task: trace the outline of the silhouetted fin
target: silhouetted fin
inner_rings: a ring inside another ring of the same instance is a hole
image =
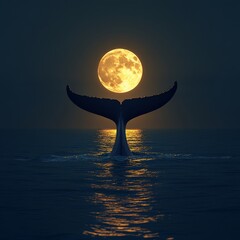
[[[161,107],[167,103],[171,99],[175,93],[177,88],[177,83],[175,82],[173,87],[168,91],[158,95],[148,97],[131,99],[124,100],[122,104],[118,101],[114,99],[108,99],[92,97],[85,96],[74,94],[67,85],[67,93],[72,102],[81,108],[92,113],[94,113],[110,119],[116,123],[117,127],[117,133],[115,143],[112,150],[111,155],[123,155],[127,156],[132,154],[129,148],[127,143],[125,130],[127,122],[132,119],[136,117],[147,113],[155,110]]]
[[[176,91],[177,87],[177,82],[175,82],[173,87],[169,90],[165,92],[158,95],[157,95],[141,98],[127,99],[123,101],[122,106],[123,121],[126,123],[130,120],[138,116],[148,113],[157,109],[161,107],[167,103],[174,95]]]
[[[91,97],[74,94],[70,89],[68,85],[66,89],[68,96],[74,104],[83,109],[87,111],[110,119],[116,123],[116,125],[119,118],[120,110],[120,102],[114,99],[110,99]]]

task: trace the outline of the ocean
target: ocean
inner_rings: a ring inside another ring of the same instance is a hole
[[[146,130],[134,129],[126,131],[130,148],[135,154],[130,157],[110,157],[109,153],[114,142],[115,130],[1,130],[0,141],[0,240],[44,240],[127,239],[198,240],[240,239],[240,130]]]

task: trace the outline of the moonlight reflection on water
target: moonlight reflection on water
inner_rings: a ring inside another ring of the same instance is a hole
[[[157,173],[149,170],[143,162],[148,159],[140,158],[130,159],[127,161],[120,161],[109,159],[106,161],[95,162],[97,171],[93,173],[96,178],[96,183],[92,183],[91,187],[94,193],[89,200],[94,204],[99,206],[100,211],[93,211],[92,215],[96,220],[95,224],[90,224],[84,234],[88,235],[105,237],[124,236],[140,236],[146,238],[154,238],[158,236],[158,233],[151,230],[151,224],[164,215],[154,209],[155,198],[151,188],[154,183],[153,178],[157,178]],[[115,134],[115,130],[100,130],[99,132],[98,139],[100,151],[104,152],[108,152],[114,142]],[[139,151],[142,147],[142,130],[127,130],[127,136],[130,147],[134,151]]]

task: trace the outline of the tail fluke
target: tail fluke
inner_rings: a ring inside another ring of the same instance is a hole
[[[74,94],[67,85],[67,92],[68,96],[74,104],[83,109],[87,111],[110,119],[116,123],[117,127],[117,133],[115,142],[111,155],[132,155],[127,143],[125,130],[127,122],[132,119],[141,115],[148,113],[157,109],[161,107],[167,103],[174,95],[176,91],[177,87],[177,83],[175,82],[174,86],[168,91],[158,95],[148,97],[131,99],[124,100],[122,104],[118,101],[114,99],[110,99],[91,97]]]
[[[120,109],[120,102],[114,99],[109,99],[101,98],[91,97],[80,95],[73,93],[70,89],[68,85],[66,89],[68,96],[74,104],[83,109],[87,111],[110,119],[116,123],[117,123],[119,117]]]
[[[169,90],[165,92],[158,95],[151,96],[142,98],[136,98],[123,100],[122,107],[123,118],[126,124],[129,120],[130,120],[141,115],[148,113],[157,109],[161,107],[167,103],[174,95],[177,89],[177,82],[175,82],[173,87]]]
[[[141,115],[148,113],[157,109],[161,107],[167,103],[174,95],[177,89],[177,82],[175,82],[173,87],[169,90],[165,92],[158,95],[150,96],[141,98],[137,98],[129,99],[124,100],[122,104],[118,101],[114,99],[99,98],[95,97],[91,97],[80,95],[73,93],[67,85],[67,92],[68,96],[74,104],[83,109],[87,111],[110,119],[116,123],[118,122],[120,113],[122,114],[123,120],[126,124],[130,120]]]

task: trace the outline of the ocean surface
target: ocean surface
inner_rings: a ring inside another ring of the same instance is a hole
[[[240,130],[140,130],[127,130],[128,141],[131,149],[135,155],[131,157],[110,157],[109,153],[114,142],[115,130],[1,130],[0,141],[0,240],[67,240],[102,239],[126,239],[201,240],[240,239]]]

